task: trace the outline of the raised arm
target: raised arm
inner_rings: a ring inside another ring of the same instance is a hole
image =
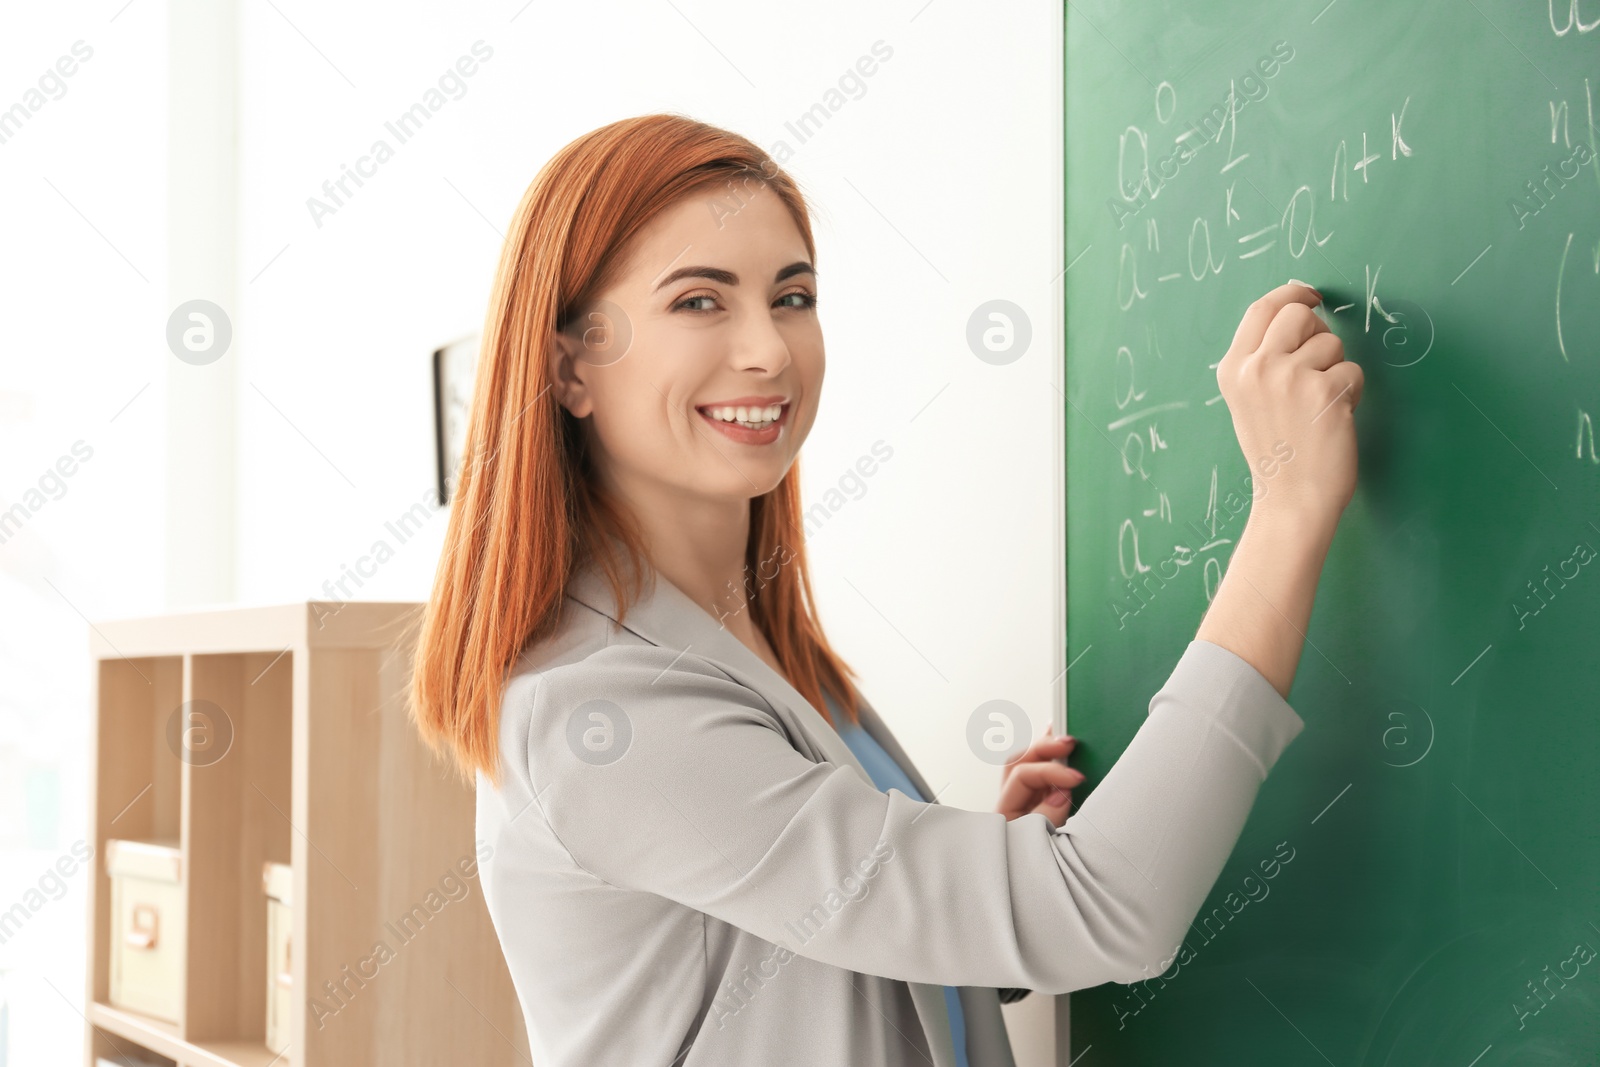
[[[1242,451],[1251,468],[1254,500],[1248,521],[1196,637],[1231,650],[1251,664],[1286,697],[1296,671],[1320,573],[1337,524],[1355,489],[1357,458],[1353,414],[1365,382],[1360,366],[1344,361],[1342,342],[1312,310],[1321,300],[1320,293],[1300,283],[1288,283],[1264,295],[1249,307],[1217,372]]]

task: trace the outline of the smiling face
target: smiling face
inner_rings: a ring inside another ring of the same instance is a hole
[[[814,421],[825,368],[823,340],[815,307],[816,281],[801,233],[785,205],[770,188],[752,185],[741,194],[742,208],[714,189],[694,192],[656,217],[632,242],[618,279],[560,335],[553,387],[564,406],[581,420],[601,481],[636,510],[652,511],[688,500],[742,505],[777,486],[794,461]]]

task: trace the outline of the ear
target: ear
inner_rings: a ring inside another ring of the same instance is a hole
[[[567,331],[556,330],[550,334],[549,353],[549,380],[559,402],[578,418],[586,417],[593,412],[593,398],[584,379],[588,366],[580,357],[585,350],[580,338]]]

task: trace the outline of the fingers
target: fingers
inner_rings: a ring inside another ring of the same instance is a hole
[[[1003,773],[1008,775],[1013,767],[1020,763],[1055,759],[1063,757],[1075,747],[1076,739],[1071,737],[1056,737],[1051,733],[1052,727],[1047,727],[1046,734],[1035,742],[1026,750],[1006,762]]]
[[[1316,334],[1301,344],[1293,354],[1315,370],[1325,371],[1344,360],[1343,341],[1329,330]]]
[[[1028,814],[1036,813],[1043,814],[1055,826],[1059,828],[1066,821],[1072,806],[1072,798],[1070,793],[1058,791],[1053,793],[1031,810]]]
[[[1292,353],[1319,333],[1329,332],[1329,327],[1315,314],[1310,305],[1303,303],[1288,303],[1282,307],[1267,326],[1259,348],[1271,352]]]
[[[1084,782],[1084,775],[1075,769],[1047,759],[1041,762],[1020,763],[1003,783],[998,808],[1005,811],[1029,810],[1041,796],[1056,788],[1068,790]]]
[[[1252,303],[1242,318],[1230,348],[1240,351],[1254,351],[1260,347],[1267,330],[1282,309],[1293,303],[1305,306],[1308,310],[1321,302],[1321,296],[1316,290],[1299,283],[1288,283],[1272,290]],[[1289,350],[1299,346],[1297,341]]]
[[[1342,361],[1328,368],[1324,373],[1335,384],[1337,396],[1335,403],[1346,405],[1352,412],[1360,400],[1364,387],[1364,372],[1358,364]]]

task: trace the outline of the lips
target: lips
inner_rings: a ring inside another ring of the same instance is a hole
[[[750,445],[766,445],[777,441],[783,433],[789,422],[792,403],[781,397],[748,397],[733,401],[718,402],[697,407],[696,411],[700,418],[720,434],[735,442]],[[726,421],[711,414],[710,409],[741,408],[761,410],[780,403],[781,409],[778,418],[765,427],[755,428],[744,426],[735,421]]]

